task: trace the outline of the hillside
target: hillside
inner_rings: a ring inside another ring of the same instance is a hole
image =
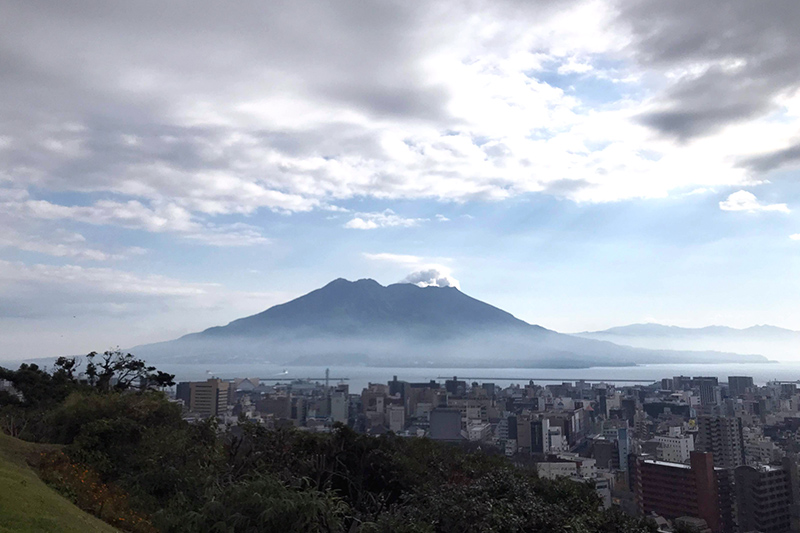
[[[0,431],[0,532],[64,532],[85,533],[90,532],[111,533],[117,530],[84,512],[42,482],[26,462],[26,457],[39,452],[42,447],[7,436]]]
[[[709,351],[677,352],[658,350],[644,350],[562,334],[518,319],[511,314],[467,295],[452,287],[421,287],[411,284],[381,285],[374,280],[364,279],[353,282],[337,279],[323,287],[291,301],[219,327],[214,327],[167,342],[135,347],[131,351],[151,362],[232,363],[256,363],[267,362],[284,365],[318,365],[425,366],[436,367],[457,366],[574,368],[592,366],[616,366],[664,362],[678,363],[761,362],[765,358],[755,355],[735,355]]]

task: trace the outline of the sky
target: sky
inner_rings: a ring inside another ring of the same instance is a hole
[[[596,330],[637,321],[685,326],[770,324],[800,330],[800,93],[800,1],[672,0],[305,1],[138,0],[126,2],[0,1],[0,359],[75,354],[165,340],[254,313],[315,289],[338,277],[452,286],[532,323],[565,332]]]

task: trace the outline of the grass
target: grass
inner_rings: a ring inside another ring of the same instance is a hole
[[[43,483],[28,464],[28,459],[36,456],[43,451],[53,450],[52,446],[33,444],[0,433],[0,533],[11,532],[42,532],[109,533],[118,531],[109,525],[82,511],[71,502]]]

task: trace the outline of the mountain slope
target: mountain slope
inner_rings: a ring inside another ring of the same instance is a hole
[[[589,339],[602,340],[635,347],[654,349],[693,350],[717,350],[738,353],[760,353],[769,357],[782,358],[796,358],[800,353],[800,332],[768,325],[758,325],[741,329],[715,325],[699,328],[686,328],[650,323],[615,327],[600,331],[575,333],[574,335]]]
[[[26,463],[25,457],[36,453],[41,446],[15,439],[0,432],[0,532],[66,532],[83,533],[87,532],[110,533],[118,530],[82,511],[68,500],[44,484]]]
[[[383,287],[374,280],[366,279],[350,282],[340,278],[319,289],[284,304],[277,305],[261,313],[234,321],[223,327],[210,328],[198,335],[262,335],[266,332],[276,332],[283,328],[312,330],[338,334],[355,334],[383,332],[401,328],[423,328],[432,332],[468,328],[489,328],[500,327],[519,328],[530,326],[506,312],[464,294],[454,288],[420,287],[410,284],[396,284]]]
[[[519,320],[509,313],[468,296],[454,288],[420,287],[410,284],[396,284],[385,287],[372,280],[349,281],[339,278],[325,286],[284,304],[275,306],[263,312],[169,342],[137,347],[133,352],[152,361],[185,362],[270,362],[280,364],[361,364],[399,366],[445,366],[572,367],[663,362],[711,362],[764,360],[758,356],[735,356],[713,353],[678,353],[642,350],[562,334]]]

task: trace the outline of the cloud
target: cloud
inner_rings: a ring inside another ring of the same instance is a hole
[[[451,262],[451,258],[427,258],[415,255],[386,253],[363,253],[362,255],[368,260],[388,263],[413,272],[402,279],[400,283],[412,283],[420,286],[460,287],[459,281],[453,277],[451,268],[443,263]]]
[[[386,253],[365,253],[361,254],[368,260],[386,262],[408,267],[417,266],[422,264],[426,261],[422,257],[413,255]]]
[[[7,228],[4,233],[0,234],[0,247],[9,247],[24,251],[44,254],[56,257],[72,258],[79,260],[98,261],[121,260],[146,253],[144,249],[136,247],[129,247],[122,250],[118,253],[111,253],[86,246],[86,239],[80,234],[57,230],[46,236],[19,233],[12,228]]]
[[[629,25],[631,32],[630,48],[642,67],[662,72],[668,81],[665,90],[653,98],[652,109],[642,115],[644,122],[662,133],[685,141],[718,132],[727,126],[754,119],[779,108],[781,98],[792,93],[800,83],[800,38],[794,25],[800,16],[800,4],[791,0],[777,0],[754,8],[750,0],[730,0],[723,5],[712,2],[639,0],[619,3],[621,21]]]
[[[800,164],[800,143],[796,145],[751,157],[742,161],[741,166],[757,172],[767,172],[772,170]]]
[[[66,206],[41,200],[27,200],[20,202],[8,202],[1,204],[9,214],[14,215],[22,219],[59,220],[70,220],[95,225],[113,225],[129,229],[142,230],[157,233],[169,232],[177,234],[186,239],[214,246],[246,246],[270,243],[269,239],[261,235],[259,228],[242,223],[221,225],[200,222],[187,210],[174,204],[159,205],[151,207],[134,200],[123,202],[107,200],[100,200],[89,206]]]
[[[426,219],[410,218],[405,218],[395,214],[392,210],[388,209],[382,212],[362,213],[356,213],[353,219],[344,224],[344,228],[367,230],[388,227],[412,227],[418,225]]]
[[[441,214],[436,214],[435,217],[436,220],[440,222],[446,222],[451,220],[445,216]]]
[[[796,234],[794,234],[790,236],[790,239],[795,240],[796,240],[800,241],[800,233]]]
[[[583,203],[666,196],[672,189],[744,183],[745,175],[726,161],[738,148],[732,141],[694,147],[649,138],[636,116],[663,131],[679,131],[682,139],[709,128],[703,125],[744,107],[743,116],[754,117],[794,83],[793,46],[775,47],[775,42],[795,42],[791,3],[775,2],[755,16],[755,29],[777,28],[778,34],[754,30],[748,1],[736,0],[723,16],[704,4],[685,1],[665,4],[647,0],[618,4],[609,0],[447,3],[338,2],[324,5],[304,1],[270,4],[246,0],[224,8],[209,0],[160,6],[147,0],[100,11],[83,8],[70,11],[48,2],[22,2],[6,9],[0,25],[0,58],[3,67],[0,140],[6,174],[17,188],[112,196],[156,209],[174,208],[192,216],[245,215],[264,209],[288,213],[330,208],[339,200],[362,196],[384,199],[501,200],[533,192],[561,196]],[[728,81],[695,88],[702,76],[674,78],[671,73],[718,61]],[[747,85],[762,58],[779,60],[765,84],[777,87],[765,93]],[[707,26],[720,33],[730,25],[719,51],[699,32]],[[379,223],[358,216],[352,227],[373,228]],[[749,95],[756,101],[754,115],[740,101]],[[561,84],[562,76],[580,76],[574,87]],[[592,89],[592,80],[616,86],[612,89]],[[656,161],[645,154],[648,148],[662,154]],[[153,24],[152,11],[157,7],[161,18]],[[705,93],[714,101],[694,101]],[[114,216],[112,224],[129,223]]]
[[[411,283],[421,287],[435,286],[436,287],[451,287],[460,288],[459,281],[454,278],[449,274],[441,272],[436,269],[427,269],[429,270],[418,271],[411,273],[402,280],[401,283]]]
[[[71,264],[57,266],[0,260],[0,335],[5,340],[0,347],[0,359],[78,354],[111,346],[128,346],[171,339],[210,326],[226,323],[233,319],[249,315],[285,301],[297,295],[283,292],[232,291],[214,283],[192,283],[166,276],[142,274],[114,268],[97,268]]]
[[[760,203],[755,195],[747,191],[741,190],[728,196],[726,200],[718,202],[721,210],[728,211],[744,211],[753,213],[763,211],[773,211],[789,213],[790,211],[786,204],[782,203],[778,204],[764,204]]]

